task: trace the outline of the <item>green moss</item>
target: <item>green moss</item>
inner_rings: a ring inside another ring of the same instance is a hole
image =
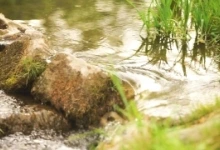
[[[14,67],[9,73],[4,75],[5,77],[5,79],[0,83],[6,91],[10,92],[19,90],[23,90],[21,91],[28,89],[28,88],[45,69],[46,65],[46,63],[39,60],[35,59],[31,57],[24,57],[19,61],[18,65],[14,66]]]
[[[20,75],[26,79],[26,84],[27,84],[32,81],[36,79],[45,69],[46,65],[45,63],[39,60],[34,59],[31,57],[26,57],[22,59],[21,58],[20,64],[22,72],[22,75]]]
[[[17,83],[17,79],[16,76],[12,76],[8,78],[5,82],[5,86],[10,88],[12,86]]]

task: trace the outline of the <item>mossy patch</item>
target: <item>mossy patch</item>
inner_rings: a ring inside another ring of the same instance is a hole
[[[4,49],[0,52],[0,67],[1,65],[0,74],[0,88],[6,90],[7,90],[10,84],[10,86],[14,85],[15,81],[17,78],[15,75],[15,73],[17,69],[17,65],[18,65],[21,58],[22,57],[23,49],[25,49],[25,44],[20,41],[15,41],[15,42],[9,45],[6,45]]]
[[[17,78],[14,76],[9,77],[5,82],[5,85],[9,87],[10,87],[17,83]]]
[[[31,57],[24,57],[26,58],[22,58],[20,63],[22,71],[23,77],[26,78],[26,84],[30,83],[31,82],[37,78],[45,69],[46,65],[46,63],[39,60],[37,60]]]
[[[8,45],[4,45],[6,46],[1,50],[0,55],[0,68],[1,66],[0,73],[0,89],[2,89],[8,92],[12,92],[12,93],[16,92],[25,91],[23,92],[29,91],[30,87],[33,82],[44,70],[46,66],[46,62],[41,60],[41,59],[30,56],[27,56],[26,51],[29,45],[29,38],[23,35],[21,39],[16,40],[12,43]]]
[[[51,103],[57,110],[61,111],[77,126],[81,127],[85,127],[98,126],[100,123],[100,118],[109,112],[114,111],[116,105],[123,107],[124,105],[109,75],[97,67],[89,64],[79,59],[69,55],[60,53],[56,55],[41,76],[37,82],[35,82],[31,92],[34,97],[39,100],[46,103]]]
[[[29,90],[31,85],[36,78],[45,70],[46,64],[46,63],[33,59],[35,58],[29,57],[23,57],[19,63],[16,67],[16,68],[5,81],[4,84],[3,84],[6,91],[25,91]]]

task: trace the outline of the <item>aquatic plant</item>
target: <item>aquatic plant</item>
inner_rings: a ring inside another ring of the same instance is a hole
[[[205,64],[206,56],[213,56],[217,62],[219,62],[220,50],[220,13],[218,10],[220,7],[220,2],[215,0],[204,1],[202,0],[152,0],[151,5],[147,8],[143,10],[138,10],[137,8],[131,0],[127,0],[137,11],[143,23],[143,28],[146,32],[146,38],[141,37],[143,42],[136,52],[139,52],[142,48],[147,55],[151,58],[149,62],[154,64],[163,62],[167,63],[167,51],[172,49],[174,44],[181,54],[178,61],[181,62],[184,75],[187,75],[186,71],[185,60],[185,56],[190,56],[193,61],[198,61],[198,56],[200,56],[199,62],[203,64],[205,69]],[[193,48],[189,50],[189,41],[191,41],[194,40],[194,44]],[[196,35],[194,39],[190,36],[189,32],[191,32],[194,31]]]

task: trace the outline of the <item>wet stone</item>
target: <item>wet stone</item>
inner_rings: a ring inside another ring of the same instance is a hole
[[[77,130],[73,131],[70,124],[67,122],[63,116],[49,107],[40,105],[33,102],[29,102],[32,101],[26,97],[26,99],[22,96],[14,98],[14,97],[6,95],[3,91],[0,91],[0,145],[0,149],[5,150],[29,150],[27,149],[41,150],[45,149],[46,150],[86,150],[90,147],[91,143],[95,143],[99,138],[97,134],[87,134],[91,131],[81,131]]]
[[[79,130],[75,131],[71,131],[67,137],[65,141],[65,145],[66,144],[71,147],[79,147],[80,149],[81,150],[85,150],[93,148],[91,147],[96,147],[98,143],[100,140],[100,134],[95,132],[96,131],[86,130]]]
[[[0,109],[1,107],[0,112],[0,118],[4,118],[12,114],[13,113],[18,113],[20,111],[20,107],[17,103],[16,99],[6,95],[4,92],[0,90]]]
[[[8,25],[6,23],[3,19],[0,19],[0,29],[7,29]]]
[[[5,45],[0,44],[0,52],[4,50],[5,49]]]
[[[39,104],[31,104],[27,105],[23,104],[16,99],[9,96],[4,93],[4,92],[0,91],[0,108],[1,106],[0,113],[0,128],[2,131],[0,134],[0,136],[4,136],[18,132],[21,132],[27,134],[35,130],[49,129],[53,129],[59,131],[59,130],[64,131],[68,131],[72,128],[70,124],[65,118],[62,114],[59,113],[53,109],[48,106],[43,106]]]
[[[0,149],[9,150],[15,150],[13,149],[20,150],[28,149],[41,150],[88,150],[91,145],[91,143],[95,143],[98,139],[98,135],[92,134],[87,134],[91,132],[89,131],[83,131],[85,130],[79,131],[73,131],[66,134],[56,132],[53,130],[40,130],[36,131],[32,131],[30,134],[26,135],[20,132],[18,132],[14,134],[9,135],[0,139]]]
[[[64,139],[64,138],[62,134],[57,133],[52,130],[44,130],[40,131],[34,131],[29,135],[24,135],[24,134],[19,132],[14,134],[8,135],[10,136],[5,137],[0,140],[0,149],[9,150],[15,149],[18,150],[30,149],[39,150],[43,150],[43,149],[47,150],[51,150],[58,149],[56,150],[63,149],[68,150],[72,150],[75,148],[72,148],[63,143]]]

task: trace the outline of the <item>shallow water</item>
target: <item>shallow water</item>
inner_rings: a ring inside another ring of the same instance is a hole
[[[107,0],[103,1],[99,0],[89,0],[85,1],[81,0],[68,0],[62,1],[56,0],[52,1],[38,0],[27,1],[23,0],[16,1],[12,0],[0,0],[0,10],[7,17],[35,27],[46,35],[51,46],[55,51],[73,53],[78,57],[82,58],[104,69],[111,70],[115,70],[119,76],[130,83],[134,88],[137,95],[136,98],[139,107],[145,114],[160,117],[172,117],[177,118],[190,112],[197,105],[203,103],[210,103],[215,97],[219,95],[218,91],[220,87],[219,80],[219,74],[216,66],[212,59],[207,57],[205,67],[197,62],[192,62],[188,56],[185,63],[187,70],[187,76],[184,76],[182,69],[182,64],[177,61],[179,57],[179,52],[174,45],[171,50],[167,52],[168,63],[154,64],[147,63],[151,59],[140,52],[132,58],[126,59],[130,56],[134,54],[142,42],[140,35],[144,36],[145,32],[141,31],[142,23],[139,19],[136,10],[131,7],[125,0]],[[149,1],[144,0],[134,1],[140,10],[149,5]],[[4,145],[3,143],[10,137],[5,137],[0,145]],[[53,145],[53,141],[46,144],[47,145]],[[13,107],[13,102],[8,107]]]

